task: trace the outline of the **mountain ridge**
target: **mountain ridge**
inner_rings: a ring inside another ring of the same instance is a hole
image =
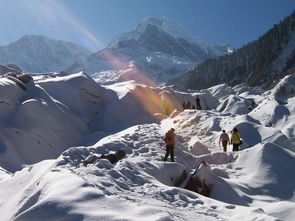
[[[194,65],[199,63],[210,57],[215,57],[224,54],[229,53],[225,46],[216,46],[198,38],[193,35],[181,26],[174,22],[163,18],[149,17],[140,22],[135,29],[121,34],[117,37],[105,48],[90,56],[86,61],[81,64],[77,63],[65,71],[72,72],[77,72],[82,70],[90,74],[104,72],[110,70],[116,70],[118,74],[117,80],[132,79],[138,72],[142,75],[157,83],[161,83],[165,82],[169,79],[180,75],[191,69]],[[123,64],[118,68],[115,64]],[[121,72],[124,71],[124,76]]]
[[[66,68],[76,62],[81,60],[85,60],[92,52],[73,43],[60,40],[56,40],[40,35],[25,35],[20,39],[5,46],[0,46],[0,59],[1,63],[12,63],[16,64],[21,67],[22,70],[29,72],[49,72],[60,71]]]

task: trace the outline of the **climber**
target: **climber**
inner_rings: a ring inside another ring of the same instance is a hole
[[[239,147],[242,143],[239,132],[237,129],[238,128],[234,128],[232,132],[231,139],[231,143],[233,146],[233,151],[239,151]]]
[[[229,137],[225,130],[222,130],[222,134],[220,135],[219,144],[219,146],[221,142],[222,144],[224,153],[225,152],[227,151],[227,145],[229,141]]]
[[[165,134],[164,142],[165,140],[166,146],[166,155],[165,153],[164,161],[166,161],[170,153],[171,161],[172,162],[174,162],[174,156],[175,140],[175,136],[176,136],[174,132],[176,131],[174,130],[176,129],[172,128]]]

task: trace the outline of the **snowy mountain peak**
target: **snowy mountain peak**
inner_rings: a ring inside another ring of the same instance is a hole
[[[198,54],[208,54],[211,56],[217,56],[222,55],[228,52],[227,48],[217,45],[208,42],[194,35],[189,31],[179,24],[163,17],[147,17],[142,20],[135,29],[121,34],[111,42],[108,46],[108,48],[118,48],[136,46],[140,45],[145,47],[150,44],[156,45],[155,48],[163,48],[163,45],[166,45],[171,48],[171,46],[176,49],[182,47],[199,47],[194,51],[199,51]]]
[[[30,35],[26,35],[19,39],[18,41],[35,40],[50,40],[48,37],[40,35],[36,35],[32,34]]]
[[[121,34],[117,37],[104,49],[89,57],[85,63],[80,64],[76,64],[67,69],[68,72],[77,72],[83,70],[90,74],[96,73],[95,78],[102,83],[117,81],[129,79],[137,80],[141,83],[143,78],[134,78],[139,75],[137,73],[139,69],[143,75],[155,82],[160,83],[166,82],[170,79],[177,77],[191,70],[196,65],[204,61],[209,58],[214,58],[221,55],[231,53],[232,49],[228,50],[229,46],[214,45],[194,35],[182,26],[172,21],[162,17],[147,17],[140,22],[135,29]],[[114,67],[114,60],[120,61]]]
[[[150,25],[155,26],[163,31],[168,34],[172,36],[176,39],[184,39],[189,40],[193,43],[197,44],[203,42],[201,43],[205,43],[206,41],[194,35],[189,31],[186,29],[181,25],[173,21],[163,17],[147,17],[140,22],[135,31],[142,32],[148,27],[146,26]]]

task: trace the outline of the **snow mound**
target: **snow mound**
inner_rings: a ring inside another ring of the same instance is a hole
[[[235,204],[257,206],[263,206],[263,210],[268,214],[288,220],[292,220],[293,211],[290,208],[294,206],[294,191],[295,181],[292,177],[290,168],[294,168],[294,153],[287,150],[277,145],[269,143],[260,144],[241,153],[236,162],[227,166],[228,168],[229,179],[227,183],[231,181],[236,183],[231,188],[227,187],[227,190],[221,187],[214,189],[220,193],[216,193],[216,197],[226,199],[225,201]],[[227,192],[228,190],[234,191],[236,195],[234,199]],[[279,204],[285,204],[287,207],[281,207],[278,209]],[[224,193],[220,192],[221,188]],[[232,171],[236,171],[233,174]],[[267,200],[270,203],[266,203]],[[215,198],[213,193],[213,198]]]
[[[295,76],[291,75],[287,75],[289,76],[285,76],[271,91],[277,102],[284,104],[286,101],[286,99],[291,98],[295,96]]]
[[[238,159],[236,164],[242,166],[249,176],[246,177],[250,180],[243,180],[244,184],[246,182],[248,187],[255,188],[255,191],[260,192],[267,192],[270,196],[282,199],[283,200],[287,200],[293,197],[293,193],[295,184],[295,179],[292,178],[290,168],[292,168],[294,163],[295,154],[292,152],[280,147],[280,146],[270,143],[262,144],[244,151]]]
[[[249,113],[251,109],[249,108],[251,105],[251,101],[242,97],[233,95],[231,95],[224,99],[223,101],[217,108],[217,110],[224,113],[237,114],[245,114]]]
[[[222,84],[218,85],[211,87],[207,89],[212,95],[218,99],[219,99],[223,97],[228,96],[232,94],[234,94],[234,92],[232,88],[227,84]]]

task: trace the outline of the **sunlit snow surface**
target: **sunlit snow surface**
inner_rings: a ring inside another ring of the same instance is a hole
[[[294,78],[290,76],[286,77],[271,91],[240,85],[232,88],[224,84],[200,91],[181,92],[169,87],[148,87],[131,81],[102,87],[83,73],[67,76],[59,74],[36,76],[33,83],[27,84],[27,91],[23,91],[13,82],[4,78],[0,79],[0,94],[1,116],[0,134],[1,138],[0,155],[0,206],[1,220],[278,220],[293,220],[295,213],[295,201],[294,192],[295,184],[294,171],[295,167],[294,122],[295,105],[294,101]],[[208,163],[208,167],[202,166],[196,175],[213,185],[211,199],[173,185],[184,171],[190,172],[203,160]],[[233,153],[230,145],[228,153],[224,153],[218,143],[219,136],[222,129],[230,132],[234,127],[238,128],[244,141],[240,152]],[[176,154],[176,163],[162,162],[165,152],[163,136],[170,127],[175,127],[177,137]],[[83,159],[92,154],[97,155],[113,153],[120,148],[127,153],[124,159],[113,165],[107,160],[101,160],[94,165],[82,166]],[[184,100],[193,102],[196,95],[201,96],[201,103],[206,110],[182,110],[181,105]],[[167,106],[180,110],[164,120],[168,110]]]

